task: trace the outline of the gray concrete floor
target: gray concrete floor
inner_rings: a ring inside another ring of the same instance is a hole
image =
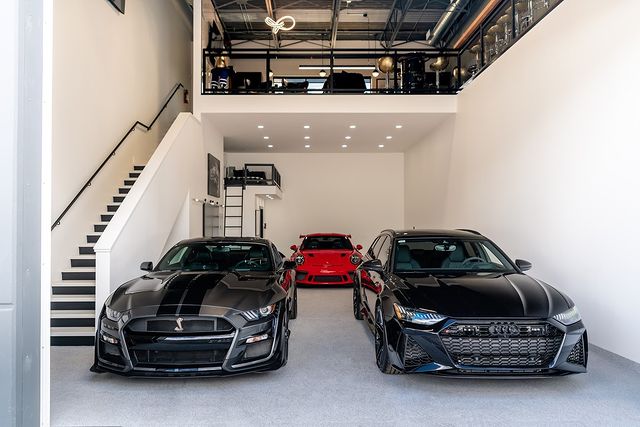
[[[496,380],[450,379],[421,375],[388,376],[379,372],[374,363],[372,340],[364,323],[354,320],[351,311],[351,289],[299,289],[299,318],[291,322],[292,334],[288,364],[278,371],[227,378],[189,379],[129,379],[107,374],[93,374],[88,370],[92,362],[92,349],[83,347],[58,347],[51,350],[51,422],[57,426],[121,425],[125,426],[266,425],[385,425],[494,426],[498,425],[541,426],[561,425],[640,426],[640,365],[595,347],[590,353],[589,373],[561,378]]]

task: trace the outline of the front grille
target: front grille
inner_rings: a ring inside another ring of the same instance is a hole
[[[176,351],[148,350],[133,350],[132,352],[134,365],[138,367],[152,367],[156,368],[161,367],[203,367],[222,364],[227,352],[222,350]]]
[[[567,359],[568,362],[578,365],[584,366],[586,365],[586,361],[583,337],[581,337],[579,341],[575,344],[570,353]]]
[[[340,282],[347,281],[347,278],[345,276],[335,275],[318,275],[314,276],[314,282],[329,283],[335,283]]]
[[[494,322],[485,324],[456,324],[447,328],[440,332],[442,343],[455,364],[468,366],[510,368],[539,368],[548,367],[557,355],[563,340],[564,334],[560,330],[549,324],[521,324],[513,322]]]
[[[223,318],[213,317],[194,317],[176,318],[149,318],[135,319],[128,323],[123,332],[126,345],[134,368],[168,368],[166,369],[217,367],[221,366],[232,344],[235,330],[232,324]],[[177,330],[178,326],[182,326],[182,330]]]
[[[429,354],[423,350],[423,348],[418,344],[414,338],[410,336],[406,336],[403,357],[403,361],[405,369],[412,369],[433,362],[433,360]]]
[[[170,318],[159,318],[137,319],[130,322],[127,326],[129,330],[137,332],[162,333],[214,333],[231,332],[235,329],[232,324],[223,318],[213,317],[187,318],[172,317]],[[178,326],[178,318],[180,321],[181,331],[177,330]]]

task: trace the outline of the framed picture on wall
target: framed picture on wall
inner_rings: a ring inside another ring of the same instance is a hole
[[[108,0],[117,10],[123,14],[125,13],[125,0]]]
[[[220,161],[211,154],[208,154],[208,195],[215,197],[220,197]]]

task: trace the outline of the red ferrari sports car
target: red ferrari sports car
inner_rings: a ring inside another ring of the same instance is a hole
[[[354,246],[351,242],[350,235],[331,233],[317,233],[299,236],[303,239],[300,247],[292,244],[291,248],[294,252],[290,259],[296,262],[296,283],[300,285],[353,285],[353,277],[355,269],[360,263],[362,256],[359,251],[363,248],[359,245]]]

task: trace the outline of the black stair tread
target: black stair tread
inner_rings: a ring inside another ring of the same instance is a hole
[[[234,197],[236,198],[240,197],[240,198],[244,196],[242,195],[227,195],[224,197],[230,198]]]
[[[129,192],[130,188],[128,187],[124,188],[119,188],[118,190],[120,195],[121,194],[127,194]]]
[[[99,239],[101,235],[102,234],[89,234],[91,235],[87,235],[86,238],[87,243],[96,243]]]
[[[128,180],[124,180],[124,185],[126,186],[130,186],[135,185],[133,184],[137,181],[135,180],[130,180],[126,179]]]
[[[108,213],[110,214],[101,214],[101,216],[100,217],[103,222],[107,222],[111,220],[113,217],[114,216],[113,213]]]
[[[113,196],[113,202],[116,203],[120,203],[124,201],[125,197],[126,196]]]
[[[72,317],[64,318],[51,318],[50,325],[52,327],[91,327],[95,325],[95,317],[77,317],[79,318]]]
[[[95,286],[53,286],[52,289],[52,295],[95,295]]]
[[[70,263],[71,261],[71,267],[95,267],[96,265],[96,259],[94,258],[71,258]]]
[[[120,204],[110,204],[108,205],[107,206],[107,212],[113,212],[117,211],[120,206]]]
[[[51,337],[51,346],[94,346],[95,336],[84,336],[78,337],[72,336],[68,337],[64,336],[58,337]]]
[[[225,228],[242,228],[242,226],[235,226],[225,225]]]
[[[62,275],[62,280],[95,280],[96,276],[96,271],[64,271],[60,274]]]
[[[133,170],[138,171],[142,171],[145,167],[145,165],[134,165]]]
[[[93,246],[80,246],[79,249],[79,254],[84,255],[88,255],[95,254]]]
[[[129,175],[130,178],[138,178],[140,176],[140,172],[130,172]]]
[[[106,228],[107,224],[94,224],[94,231],[97,232],[104,232]]]

